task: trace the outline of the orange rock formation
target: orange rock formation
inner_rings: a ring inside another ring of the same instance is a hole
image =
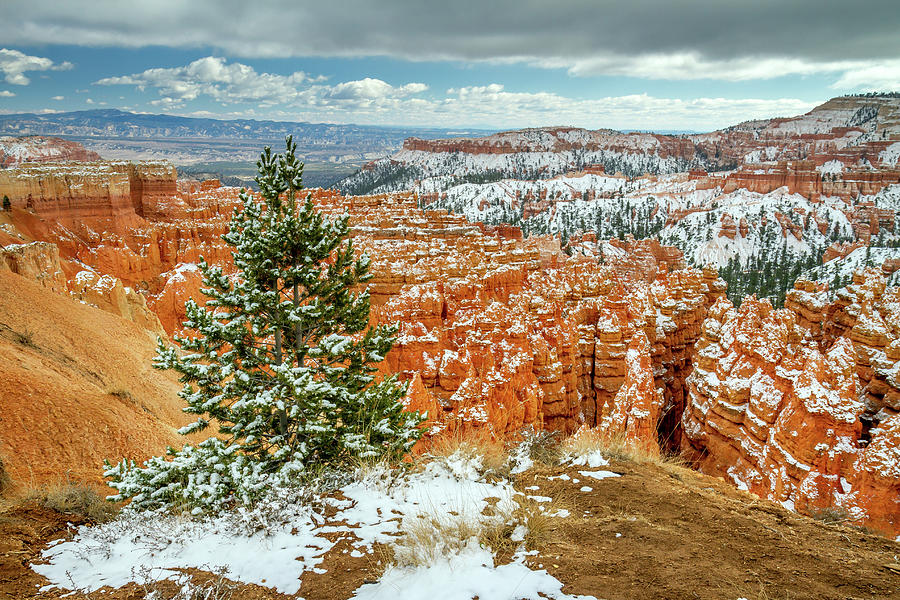
[[[900,388],[897,378],[900,358],[900,289],[886,289],[883,276],[873,269],[855,276],[853,285],[839,291],[837,301],[828,303],[827,292],[808,282],[800,282],[788,296],[785,309],[774,311],[769,303],[747,298],[737,310],[727,300],[719,300],[711,309],[696,349],[693,374],[687,379],[689,398],[682,419],[684,429],[683,448],[704,472],[724,475],[741,487],[807,513],[834,507],[845,510],[851,519],[895,536],[900,530]]]

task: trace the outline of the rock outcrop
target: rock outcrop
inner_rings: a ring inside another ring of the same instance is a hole
[[[900,438],[900,383],[897,378],[900,366],[900,289],[885,288],[883,276],[874,269],[857,275],[852,285],[838,292],[837,302],[828,303],[826,290],[803,281],[788,296],[785,309],[773,310],[770,304],[747,297],[737,310],[727,300],[719,300],[711,309],[696,347],[693,372],[687,380],[689,396],[682,419],[684,432],[682,447],[702,471],[730,478],[738,486],[807,513],[825,510],[843,510],[849,519],[895,536],[900,530]]]
[[[67,282],[60,263],[58,248],[53,244],[45,242],[33,242],[25,244],[12,244],[0,247],[0,271],[9,271],[35,281],[54,292],[62,292],[66,290]]]
[[[78,232],[88,228],[98,231],[119,232],[128,227],[138,227],[146,223],[140,217],[160,215],[160,203],[165,204],[177,195],[175,168],[165,163],[102,162],[86,163],[48,163],[26,164],[13,169],[0,170],[0,194],[8,197],[13,208],[25,209],[38,216]]]
[[[876,192],[885,185],[897,182],[900,133],[900,100],[890,96],[860,97],[847,96],[832,99],[802,116],[752,121],[708,133],[683,136],[662,135],[639,132],[624,133],[608,129],[590,130],[574,128],[546,127],[503,132],[480,138],[456,138],[433,140],[407,139],[402,149],[390,157],[366,165],[360,173],[342,182],[342,188],[356,194],[360,188],[375,192],[415,187],[423,179],[442,176],[459,177],[471,181],[481,175],[490,180],[499,175],[516,179],[545,178],[586,167],[602,167],[606,173],[622,172],[630,177],[653,174],[728,170],[746,165],[728,184],[765,193],[786,185],[793,190],[838,195]],[[821,169],[833,161],[850,168],[843,178],[832,178],[830,169]],[[781,163],[771,172],[765,166]]]

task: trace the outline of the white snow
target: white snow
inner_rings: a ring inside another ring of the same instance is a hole
[[[562,593],[562,583],[543,569],[536,571],[532,570],[520,559],[507,564],[497,566],[490,551],[479,547],[475,539],[471,539],[460,553],[442,559],[431,565],[414,568],[389,568],[378,583],[364,585],[355,592],[353,600],[420,600],[428,598],[446,600],[470,600],[476,596],[480,600],[539,600],[546,598],[561,600],[587,600],[593,596],[576,596]]]
[[[481,459],[458,454],[432,460],[419,470],[406,473],[380,466],[358,474],[356,480],[340,488],[343,497],[318,496],[318,502],[298,500],[297,490],[275,489],[256,507],[203,518],[125,511],[117,520],[103,525],[79,527],[71,541],[58,541],[42,552],[41,562],[31,567],[51,582],[44,589],[61,588],[86,592],[106,586],[117,588],[153,573],[155,578],[179,580],[182,575],[177,569],[196,568],[212,572],[227,571],[228,579],[269,587],[285,594],[297,594],[305,571],[323,572],[320,567],[327,552],[342,538],[353,544],[352,557],[371,551],[374,543],[394,544],[400,552],[405,533],[419,523],[441,521],[450,525],[456,520],[472,523],[510,522],[518,505],[514,496],[519,495],[508,481],[487,482],[481,477]],[[423,566],[412,568],[401,562],[387,570],[379,583],[363,585],[354,598],[480,598],[484,600],[514,598],[590,598],[562,594],[562,583],[544,571],[528,568],[525,551],[515,554],[511,563],[496,565],[490,549],[481,547],[473,540],[460,540],[458,546],[433,544],[434,557]],[[313,507],[330,504],[338,513],[329,520]],[[525,526],[519,523],[516,529],[517,539],[524,540]],[[564,518],[569,512],[560,509],[549,516]],[[536,502],[548,502],[551,498],[531,496]]]
[[[619,474],[614,472],[603,470],[598,471],[578,471],[582,476],[589,477],[600,480],[601,479],[617,477],[622,476]]]
[[[601,451],[595,450],[581,455],[568,457],[562,462],[575,466],[586,466],[593,469],[609,465],[609,461],[603,456]],[[558,477],[569,479],[565,474]]]
[[[900,160],[900,142],[896,142],[887,147],[886,149],[879,153],[879,161],[885,166],[896,166]]]
[[[839,160],[831,160],[826,162],[822,165],[816,167],[816,169],[820,174],[825,175],[838,175],[844,172],[844,164]]]

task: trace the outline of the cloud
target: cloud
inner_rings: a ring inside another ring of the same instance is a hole
[[[7,90],[4,90],[0,91],[0,97],[5,97],[7,98],[16,96],[16,94]]]
[[[751,99],[701,98],[691,99],[659,98],[643,94],[607,97],[598,99],[575,99],[547,92],[529,93],[507,91],[500,83],[484,86],[474,86],[448,90],[449,97],[438,106],[432,107],[432,119],[443,113],[442,122],[457,125],[475,125],[471,120],[467,123],[464,119],[466,115],[477,116],[482,124],[513,128],[554,124],[579,126],[593,129],[604,127],[623,129],[685,129],[705,131],[734,124],[749,119],[796,115],[810,110],[817,104],[795,99]]]
[[[451,88],[442,95],[424,95],[430,89],[423,83],[411,82],[396,86],[380,79],[367,78],[330,84],[325,79],[298,72],[285,75],[257,71],[251,66],[217,57],[205,57],[179,67],[149,69],[140,73],[104,78],[94,83],[105,86],[125,85],[156,92],[158,96],[149,103],[163,112],[174,112],[191,116],[261,118],[347,123],[390,124],[433,126],[437,123],[454,127],[513,128],[552,125],[572,125],[590,128],[673,129],[709,130],[749,119],[793,115],[808,111],[816,104],[796,99],[658,98],[646,94],[604,97],[597,99],[573,98],[550,92],[509,91],[499,83]],[[209,100],[224,108],[220,111],[210,110]],[[691,73],[691,62],[680,64]]]
[[[57,101],[61,101],[65,99],[65,96],[59,95],[55,96],[54,96],[50,99]]]
[[[31,81],[24,73],[34,71],[63,70],[71,69],[73,66],[71,62],[55,63],[50,59],[42,57],[28,55],[20,51],[14,49],[0,48],[0,70],[3,74],[7,83],[15,85],[28,85]]]
[[[371,100],[394,97],[400,97],[423,92],[427,90],[428,86],[422,83],[412,83],[396,88],[379,79],[365,78],[366,79],[337,84],[329,89],[326,95],[330,98],[351,100],[370,99]]]
[[[275,0],[254,4],[239,0],[161,0],[150,3],[125,3],[112,0],[5,0],[4,13],[6,43],[33,45],[60,43],[106,47],[138,47],[151,46],[212,47],[237,57],[384,56],[407,60],[449,60],[552,65],[577,75],[632,74],[645,78],[674,79],[722,78],[728,80],[768,79],[782,74],[845,73],[838,67],[847,60],[873,69],[878,62],[900,59],[900,15],[895,0],[868,0],[860,4],[814,0],[758,0],[754,2],[707,0],[676,2],[669,0],[559,0],[550,6],[543,0],[498,0],[494,2],[422,0],[418,2],[354,0],[335,2],[298,3],[294,0]],[[873,85],[879,81],[874,75],[859,86]]]
[[[594,129],[598,128],[707,131],[735,124],[750,119],[797,115],[808,111],[818,103],[793,99],[743,99],[709,98],[686,99],[654,97],[646,94],[615,96],[597,99],[580,99],[547,92],[509,92],[500,83],[448,89],[444,98],[393,97],[377,101],[369,99],[364,101],[322,98],[302,106],[281,106],[266,111],[265,117],[279,120],[414,126],[475,127],[488,129],[567,125]],[[256,116],[251,112],[214,112],[204,110],[180,113],[186,116],[233,118]]]
[[[847,70],[831,87],[837,89],[863,89],[867,91],[890,90],[900,90],[900,59],[890,61],[880,61],[865,65],[860,65],[855,68]]]
[[[196,99],[201,96],[208,96],[223,103],[242,102],[257,102],[273,104],[291,101],[297,97],[299,86],[311,79],[304,72],[296,72],[287,76],[265,73],[259,74],[250,66],[239,63],[226,64],[225,59],[211,56],[196,60],[183,67],[149,69],[141,73],[125,76],[104,78],[94,83],[98,85],[133,85],[142,90],[148,87],[155,88],[163,98],[158,103],[178,104]]]
[[[257,72],[253,67],[237,62],[229,63],[220,57],[204,57],[182,67],[149,69],[141,73],[106,78],[96,81],[95,85],[132,85],[142,91],[148,88],[156,89],[160,97],[149,103],[165,109],[183,108],[188,103],[204,96],[223,105],[242,103],[251,103],[262,108],[280,105],[307,106],[340,106],[345,107],[382,105],[426,91],[429,86],[414,82],[395,87],[380,79],[369,78],[330,85],[322,84],[325,78],[321,76],[314,77],[300,71],[287,75]]]

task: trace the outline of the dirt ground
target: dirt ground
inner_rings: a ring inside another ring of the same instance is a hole
[[[677,466],[614,461],[606,469],[622,475],[597,481],[578,473],[586,467],[539,469],[520,475],[515,487],[527,494],[551,497],[553,509],[567,508],[570,517],[541,519],[536,544],[539,554],[528,558],[531,568],[544,568],[565,584],[565,593],[588,594],[608,600],[679,599],[737,600],[864,599],[900,599],[900,543],[847,526],[824,524],[732,488],[724,482]],[[46,582],[27,567],[51,541],[65,536],[82,520],[33,505],[15,506],[0,513],[0,600],[60,598],[67,591],[38,591]],[[327,573],[305,575],[299,596],[311,600],[346,600],[364,582],[376,580],[383,567],[377,563],[385,554],[378,552],[358,558],[350,557],[348,540],[343,540],[331,551],[321,566]],[[134,585],[124,589],[67,596],[76,599],[132,600],[145,597],[153,588]],[[231,599],[270,600],[289,598],[262,587],[241,585],[234,588]],[[217,576],[194,572],[195,581],[214,583]],[[158,583],[161,598],[175,589]],[[557,478],[566,473],[568,481]]]

